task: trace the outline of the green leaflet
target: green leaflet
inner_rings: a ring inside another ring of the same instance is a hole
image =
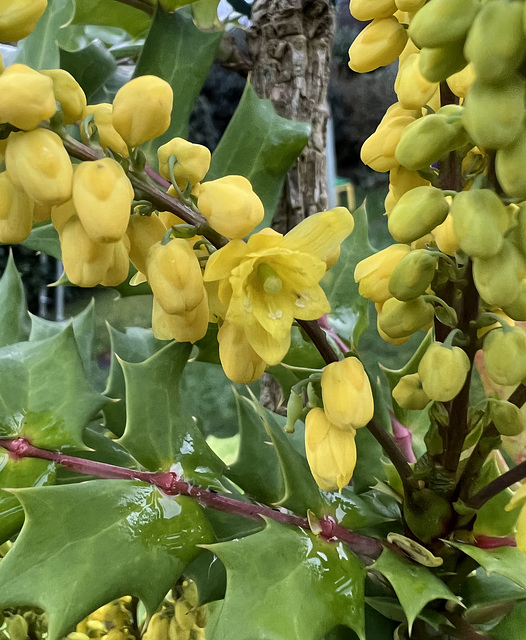
[[[341,337],[357,345],[360,338],[368,326],[368,300],[360,296],[358,292],[358,285],[354,280],[354,271],[357,263],[375,252],[369,241],[368,234],[368,221],[366,207],[366,201],[352,213],[356,224],[350,236],[342,243],[340,257],[335,266],[327,272],[321,283],[331,305],[330,324]]]
[[[512,610],[489,632],[489,636],[494,640],[523,640],[524,636],[524,632],[526,625],[526,604],[525,600],[520,602],[516,603]]]
[[[53,450],[83,449],[82,430],[100,410],[107,400],[93,389],[85,375],[75,339],[73,327],[69,325],[61,333],[43,340],[13,344],[0,349],[0,438],[27,437],[33,445]]]
[[[259,533],[238,540],[206,546],[222,560],[227,570],[227,588],[224,602],[214,621],[207,629],[207,640],[317,640],[338,624],[352,628],[361,640],[365,640],[364,625],[364,588],[365,568],[344,543],[327,543],[309,532],[268,521],[266,528]]]
[[[9,301],[9,304],[4,304],[0,305],[0,348],[20,341],[27,340],[29,333],[29,318],[27,312],[27,305],[25,293],[21,278],[16,268],[12,255],[10,253],[6,267],[0,281],[0,300],[5,301]]]
[[[150,19],[148,15],[142,11],[122,3],[111,0],[76,0],[76,7],[74,16],[72,22],[81,24],[100,25],[116,27],[124,29],[133,36],[137,36],[147,29],[150,23]]]
[[[78,621],[107,602],[124,595],[134,595],[143,602],[149,615],[153,614],[168,590],[184,569],[200,552],[196,545],[214,539],[200,507],[192,499],[183,497],[173,499],[163,495],[154,487],[135,481],[97,480],[74,485],[16,490],[16,494],[24,506],[26,520],[21,533],[8,555],[0,564],[0,609],[23,602],[46,610],[49,617],[48,640],[57,640],[67,634]]]
[[[168,131],[158,138],[140,146],[152,168],[158,167],[157,148],[177,136],[186,137],[189,119],[194,103],[200,92],[214,60],[215,53],[223,34],[222,32],[208,33],[200,30],[194,25],[190,8],[184,8],[173,13],[167,13],[158,5],[135,72],[135,77],[150,74],[156,75],[167,81],[173,88],[174,98],[171,123]]]
[[[464,616],[469,623],[475,624],[496,618],[512,608],[515,602],[526,599],[526,591],[507,578],[497,575],[488,576],[482,567],[464,580],[460,594],[467,609]]]
[[[444,599],[460,603],[460,599],[433,573],[426,567],[409,562],[386,548],[380,557],[371,567],[389,580],[398,598],[407,618],[408,626],[410,632],[415,619],[426,604],[435,599]]]
[[[48,5],[43,15],[39,20],[34,30],[28,37],[23,39],[18,46],[17,63],[25,64],[36,70],[59,68],[60,62],[59,49],[57,39],[57,33],[60,28],[67,25],[72,19],[75,11],[75,0],[48,0]]]
[[[208,446],[203,435],[193,420],[185,405],[179,390],[180,379],[191,350],[191,344],[172,342],[143,362],[136,363],[120,362],[124,375],[126,387],[126,405],[127,419],[125,432],[118,442],[124,447],[145,467],[150,470],[169,470],[176,462],[181,464],[185,479],[206,487],[214,484],[223,471],[224,465]]]
[[[61,249],[58,234],[53,225],[50,223],[35,227],[34,227],[29,236],[22,244],[26,247],[34,251],[39,251],[49,255],[59,260],[61,259]]]
[[[488,575],[495,574],[504,576],[508,578],[524,589],[526,589],[526,556],[517,547],[504,547],[488,550],[481,549],[471,545],[447,541],[448,544],[462,551],[473,559],[484,568]]]
[[[274,212],[280,197],[283,180],[289,168],[307,143],[310,133],[310,126],[306,123],[295,122],[278,116],[270,100],[259,98],[248,82],[240,102],[212,157],[211,168],[205,180],[215,179],[231,174],[244,176],[250,181],[254,190],[262,201],[265,209],[265,218],[255,231],[270,226]]]

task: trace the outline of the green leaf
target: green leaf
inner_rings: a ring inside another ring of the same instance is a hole
[[[184,8],[173,13],[167,13],[158,5],[135,72],[135,77],[150,74],[156,75],[167,81],[173,87],[174,97],[171,123],[169,129],[161,136],[141,146],[149,164],[154,168],[158,167],[157,148],[175,137],[187,138],[189,118],[195,101],[199,95],[214,60],[216,50],[222,38],[222,32],[210,33],[201,31],[194,25],[190,8]]]
[[[354,280],[354,271],[357,263],[376,252],[369,242],[368,233],[368,221],[366,207],[366,202],[352,212],[355,223],[354,229],[350,236],[342,243],[339,260],[327,273],[321,283],[331,306],[331,312],[328,317],[329,323],[340,337],[357,345],[360,338],[367,328],[368,324],[368,300],[360,296],[358,292],[358,285]]]
[[[60,67],[60,58],[57,37],[58,30],[69,23],[73,17],[75,9],[75,0],[48,0],[47,7],[43,15],[38,21],[34,30],[29,36],[21,41],[18,46],[18,54],[15,62],[28,65],[36,70],[53,69]]]
[[[85,373],[87,377],[93,386],[97,387],[100,381],[101,373],[97,366],[95,356],[95,303],[93,297],[83,311],[82,311],[71,319],[62,321],[52,321],[41,318],[37,316],[31,315],[31,332],[29,338],[30,341],[42,340],[58,334],[65,330],[68,325],[72,324],[74,337],[82,360]]]
[[[126,391],[124,375],[119,359],[131,363],[143,362],[164,347],[166,343],[155,338],[151,330],[138,327],[130,327],[123,333],[108,325],[110,336],[112,354],[108,379],[104,394],[114,401],[105,406],[103,410],[105,418],[106,427],[120,437],[124,432],[126,421]]]
[[[147,29],[150,23],[150,17],[142,11],[120,2],[115,2],[115,0],[76,0],[76,8],[72,23],[112,26],[124,29],[133,36],[137,36]]]
[[[394,598],[382,596],[376,596],[372,597],[366,597],[366,603],[384,616],[392,620],[400,622],[404,622],[406,617],[402,607],[398,601]],[[441,626],[453,626],[446,617],[438,612],[428,608],[424,608],[416,617],[428,623],[433,628],[438,631]]]
[[[54,483],[55,477],[55,463],[42,460],[27,458],[17,459],[10,457],[7,451],[0,446],[0,488],[14,488],[40,486]],[[20,529],[24,520],[23,508],[19,501],[14,494],[0,489],[0,544],[13,537]]]
[[[338,624],[350,627],[364,640],[364,587],[365,571],[362,564],[342,542],[328,543],[306,531],[267,521],[267,526],[262,532],[235,541],[206,546],[222,560],[227,570],[227,586],[225,599],[214,629],[207,629],[207,640],[317,640]]]
[[[26,437],[33,445],[49,449],[64,450],[74,448],[83,448],[82,430],[100,410],[107,400],[93,389],[86,377],[71,325],[60,333],[44,340],[13,344],[0,349],[0,438]]]
[[[223,471],[224,465],[208,446],[204,437],[183,404],[183,399],[179,389],[180,379],[192,347],[189,343],[178,343],[172,342],[144,362],[136,363],[121,362],[126,385],[126,402],[127,420],[125,432],[118,442],[124,447],[146,468],[153,471],[168,470],[176,463],[180,463],[185,479],[203,486],[211,486]]]
[[[524,640],[524,631],[526,627],[526,601],[521,601],[516,604],[510,613],[505,616],[489,633],[490,638],[494,640]]]
[[[16,343],[27,339],[29,335],[29,317],[27,311],[27,303],[24,289],[20,275],[16,268],[12,254],[10,253],[6,267],[0,281],[0,300],[4,301],[0,308],[0,347]]]
[[[400,509],[397,503],[393,498],[373,490],[358,495],[349,487],[344,487],[341,493],[332,492],[326,496],[330,504],[330,511],[338,523],[352,531],[377,525],[386,522],[396,521],[400,519]]]
[[[433,573],[426,567],[409,562],[400,556],[385,548],[380,557],[370,568],[379,572],[390,582],[398,598],[407,618],[408,626],[410,632],[414,621],[426,604],[436,599],[444,599],[460,603],[460,599]]]
[[[58,234],[52,223],[48,223],[34,228],[27,239],[22,244],[26,247],[36,252],[41,252],[51,256],[61,261],[61,249]]]
[[[90,102],[92,96],[110,79],[117,70],[117,64],[111,54],[100,40],[95,40],[80,48],[76,45],[72,44],[67,47],[63,44],[60,50],[60,66],[67,71],[75,78],[82,88]]]
[[[21,604],[39,607],[47,611],[49,618],[48,639],[57,640],[64,636],[84,617],[107,602],[126,594],[138,597],[143,602],[149,615],[153,614],[172,584],[176,581],[186,565],[199,554],[196,544],[211,541],[212,534],[201,509],[195,501],[187,497],[169,498],[156,488],[139,482],[114,480],[106,481],[97,480],[73,485],[15,490],[25,510],[26,520],[21,533],[10,552],[0,564],[0,609],[13,605]]]
[[[504,576],[508,578],[524,589],[526,589],[526,556],[517,547],[504,547],[488,550],[481,549],[471,545],[446,541],[450,545],[464,552],[482,566],[489,575],[495,574]]]
[[[465,615],[466,620],[472,624],[492,620],[508,608],[514,602],[526,599],[526,591],[507,578],[496,575],[488,576],[482,568],[478,568],[476,572],[466,578],[462,584],[461,596],[467,609]]]
[[[255,231],[270,225],[281,194],[282,184],[287,171],[307,143],[310,133],[310,127],[307,123],[295,122],[278,116],[270,100],[259,98],[250,84],[247,82],[242,98],[228,126],[212,156],[211,168],[205,180],[215,179],[231,174],[242,175],[250,181],[254,190],[262,201],[265,209],[265,218]]]

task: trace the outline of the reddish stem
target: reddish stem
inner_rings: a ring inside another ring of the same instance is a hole
[[[156,486],[169,496],[184,495],[195,498],[204,506],[257,521],[262,517],[271,519],[277,522],[310,530],[309,521],[305,518],[260,504],[246,503],[191,484],[183,480],[175,472],[146,472],[75,457],[34,447],[24,437],[11,440],[0,439],[0,446],[7,450],[12,458],[17,459],[32,457],[52,461],[72,471],[105,479],[136,479]],[[354,533],[338,524],[329,516],[325,516],[320,520],[321,536],[327,540],[337,540],[347,543],[356,553],[374,559],[379,556],[383,548],[382,543],[376,539]]]

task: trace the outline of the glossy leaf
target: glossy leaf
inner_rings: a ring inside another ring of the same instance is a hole
[[[125,432],[118,442],[124,447],[146,468],[153,471],[169,469],[179,462],[186,479],[206,487],[212,485],[224,469],[224,465],[208,446],[204,437],[186,408],[179,390],[180,379],[191,350],[191,344],[172,342],[144,362],[136,363],[121,362],[126,386],[126,403],[127,419]]]
[[[61,261],[61,249],[58,234],[53,225],[49,223],[34,228],[27,239],[22,244],[26,247],[36,252],[41,252],[51,256]]]
[[[23,508],[16,496],[12,492],[3,491],[2,488],[14,488],[40,486],[53,483],[55,478],[55,463],[42,460],[26,458],[16,460],[9,456],[8,452],[0,446],[0,544],[13,537],[20,529],[24,520]]]
[[[0,307],[0,347],[27,340],[29,333],[29,319],[27,311],[27,305],[25,293],[21,278],[16,268],[12,254],[10,254],[7,263],[6,267],[0,279],[0,300],[2,300]]]
[[[516,603],[511,612],[504,617],[489,633],[490,638],[493,640],[523,640],[526,626],[526,601],[522,601]]]
[[[150,18],[147,13],[128,5],[112,0],[76,0],[76,8],[72,23],[112,26],[124,29],[133,36],[137,36],[147,29],[150,23]]]
[[[321,283],[331,305],[331,312],[328,318],[330,324],[339,336],[357,345],[360,338],[368,326],[368,300],[360,296],[358,292],[358,285],[354,280],[354,271],[357,263],[375,252],[369,241],[368,234],[368,223],[366,207],[366,202],[352,212],[355,223],[354,229],[350,236],[342,243],[340,256],[338,261],[334,267],[328,271]]]
[[[350,627],[364,640],[364,566],[343,543],[327,543],[309,532],[268,521],[263,532],[238,540],[206,546],[223,561],[227,570],[227,586],[225,598],[214,628],[207,629],[207,640],[312,640],[317,640],[338,624]]]
[[[462,551],[473,559],[484,568],[488,575],[497,574],[508,578],[524,589],[526,589],[526,556],[517,547],[504,547],[488,550],[481,549],[471,545],[447,541],[448,544]]]
[[[123,333],[108,325],[111,344],[111,358],[109,374],[104,394],[114,401],[104,406],[105,426],[118,436],[123,434],[126,423],[125,383],[123,371],[119,359],[131,363],[139,363],[149,358],[166,345],[166,343],[155,339],[151,330],[135,327],[130,327]]]
[[[73,17],[75,10],[75,0],[48,0],[47,7],[44,13],[37,23],[35,28],[31,34],[20,42],[16,62],[25,64],[36,70],[47,69],[54,69],[60,67],[60,57],[57,36],[58,30],[69,23]]]
[[[117,70],[117,64],[111,54],[100,40],[94,40],[80,48],[76,46],[67,48],[63,45],[60,51],[60,66],[71,74],[81,86],[90,102],[93,95],[105,85]]]
[[[383,575],[391,584],[398,598],[407,618],[409,632],[417,616],[428,603],[436,599],[444,599],[459,603],[460,599],[433,573],[426,567],[408,561],[386,548],[380,557],[371,567]]]
[[[396,501],[390,497],[373,490],[358,495],[349,487],[344,487],[341,493],[334,492],[327,495],[327,499],[330,505],[330,512],[341,525],[353,531],[387,522],[397,521],[400,517],[400,509]]]
[[[53,450],[79,449],[83,447],[82,430],[106,403],[105,397],[96,392],[87,380],[75,340],[73,329],[71,325],[59,334],[43,340],[13,344],[0,349],[0,438],[27,437],[34,445]]]
[[[265,209],[265,216],[263,221],[255,230],[270,226],[275,209],[278,203],[284,178],[289,168],[307,143],[310,133],[310,127],[307,123],[295,122],[278,116],[270,100],[259,98],[248,82],[240,102],[212,157],[211,168],[205,180],[216,179],[230,174],[243,176],[250,180],[254,190],[262,201]]]
[[[461,595],[466,608],[465,617],[470,624],[491,620],[511,608],[512,604],[517,601],[526,599],[526,591],[507,578],[497,575],[488,576],[482,568],[478,569],[463,581]]]
[[[157,148],[174,137],[187,137],[189,119],[195,100],[199,95],[214,60],[216,50],[222,38],[222,32],[212,33],[201,31],[194,25],[189,6],[173,13],[167,13],[158,5],[140,58],[136,67],[135,76],[154,74],[166,80],[173,87],[174,97],[171,123],[168,131],[158,138],[141,146],[150,165],[154,168],[158,167]]]
[[[199,554],[196,544],[211,541],[212,534],[200,507],[190,498],[181,497],[174,499],[165,496],[154,487],[133,481],[97,480],[73,485],[19,490],[15,492],[24,506],[26,520],[21,533],[12,549],[0,565],[0,609],[21,602],[47,610],[49,620],[48,639],[57,640],[65,635],[84,617],[107,602],[124,595],[134,595],[143,602],[149,615],[153,614],[172,584],[176,581],[186,565]]]

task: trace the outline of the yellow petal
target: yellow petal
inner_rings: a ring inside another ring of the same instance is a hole
[[[228,278],[235,267],[239,265],[240,261],[244,258],[247,252],[247,245],[241,240],[232,240],[226,245],[211,255],[207,262],[204,277],[204,281],[208,281],[220,280],[224,278]]]
[[[265,330],[259,323],[255,321],[245,325],[245,332],[248,340],[254,350],[267,364],[272,365],[279,364],[287,353],[290,346],[290,328],[283,334],[277,335],[273,335]]]
[[[222,366],[224,371],[228,378],[234,382],[242,384],[247,384],[260,378],[264,372],[266,367],[265,361],[261,359],[253,349],[247,339],[243,327],[228,322],[224,322],[218,333],[219,351]]]
[[[340,245],[351,233],[354,227],[354,220],[350,212],[344,207],[336,207],[336,208],[309,216],[285,235],[284,246],[290,249],[313,255],[326,262]]]

